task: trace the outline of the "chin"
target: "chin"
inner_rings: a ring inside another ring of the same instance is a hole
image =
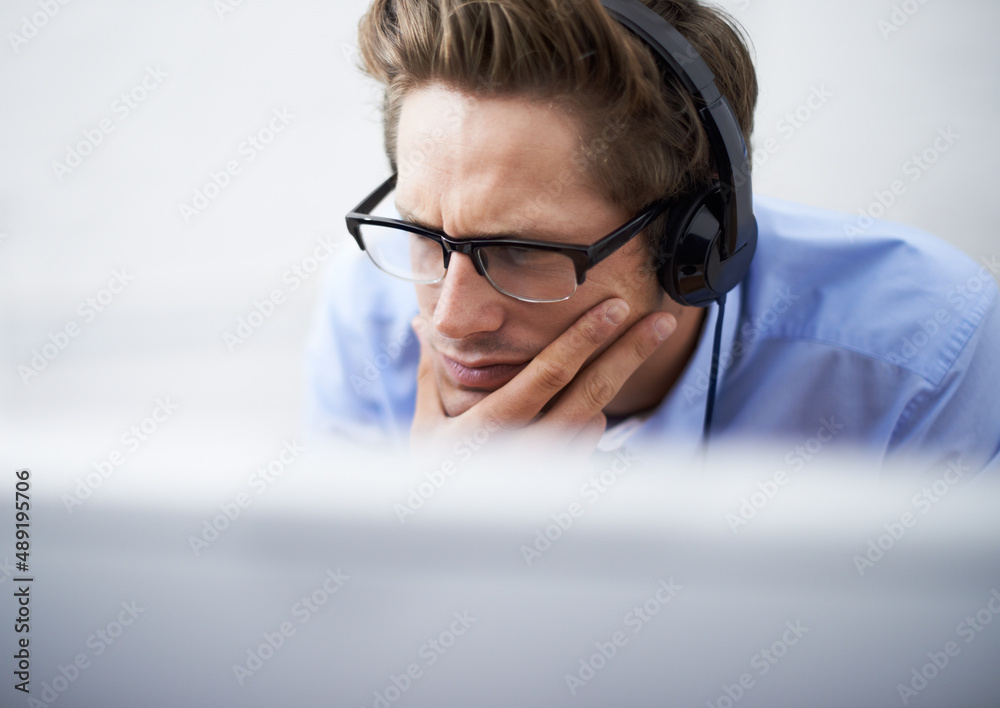
[[[464,413],[480,401],[488,396],[489,392],[472,391],[464,390],[452,390],[442,395],[442,402],[445,412],[448,417],[455,417]]]

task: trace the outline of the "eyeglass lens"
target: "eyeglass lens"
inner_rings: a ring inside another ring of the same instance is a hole
[[[576,290],[576,271],[572,259],[558,251],[512,246],[481,246],[475,253],[490,282],[499,290],[514,297],[537,301],[557,301],[570,297]],[[419,283],[434,283],[445,277],[444,248],[432,239],[401,229],[375,224],[363,224],[361,228],[361,235],[370,258],[379,268],[396,277]]]

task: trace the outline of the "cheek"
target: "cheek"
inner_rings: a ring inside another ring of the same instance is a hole
[[[589,272],[587,280],[573,299],[585,293],[593,305],[612,297],[621,297],[629,303],[631,311],[630,320],[633,321],[662,308],[665,295],[649,265],[645,252],[637,246],[631,250],[615,254]]]
[[[538,304],[520,303],[511,301],[503,316],[503,323],[499,331],[492,334],[500,334],[509,341],[515,343],[517,350],[538,352],[554,340],[568,328],[598,300],[589,303],[581,291],[566,302]],[[420,315],[431,321],[441,292],[440,286],[430,285],[414,285]]]
[[[415,292],[420,315],[429,322],[433,321],[435,311],[439,302],[441,293],[441,284],[435,284],[433,285],[414,285]]]
[[[433,312],[438,296],[438,290],[429,286],[423,285],[415,285],[414,287],[420,313],[424,317],[429,319]]]
[[[540,351],[556,339],[564,332],[586,311],[586,307],[580,308],[581,303],[575,302],[576,296],[568,301],[560,303],[550,303],[534,305],[535,311],[520,321],[519,326],[523,337],[534,344],[536,351]]]

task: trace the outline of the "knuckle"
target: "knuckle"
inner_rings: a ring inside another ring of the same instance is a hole
[[[640,363],[644,361],[656,351],[659,343],[652,341],[651,337],[636,337],[632,342],[629,348],[634,359]]]
[[[589,318],[581,322],[578,330],[580,338],[588,345],[595,347],[601,344],[606,339],[606,333],[603,327],[593,319]]]
[[[543,389],[555,391],[560,390],[568,384],[572,378],[573,374],[564,364],[558,362],[546,361],[540,361],[536,376],[536,380]]]
[[[606,375],[601,373],[595,373],[586,383],[583,390],[591,409],[595,409],[600,410],[613,399],[617,391],[617,387],[614,381]]]

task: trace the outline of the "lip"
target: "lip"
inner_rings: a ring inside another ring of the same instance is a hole
[[[518,363],[494,362],[487,360],[465,363],[451,358],[439,352],[449,376],[456,384],[469,389],[494,390],[504,385],[512,379],[527,366],[528,362]]]

